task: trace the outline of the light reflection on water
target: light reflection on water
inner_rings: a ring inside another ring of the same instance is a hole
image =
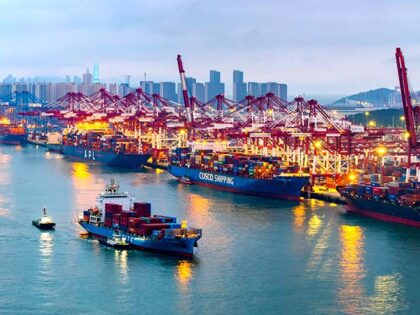
[[[180,285],[184,289],[188,287],[188,284],[192,278],[192,262],[184,260],[180,261],[177,267],[176,272],[176,276]]]
[[[9,187],[11,179],[10,170],[10,163],[11,155],[7,154],[4,154],[0,152],[0,187],[5,192],[0,194],[0,217],[4,217],[9,216],[10,212],[10,210],[8,206],[9,200],[7,192],[10,188]]]
[[[73,162],[72,165],[72,170],[71,177],[73,185],[75,192],[74,197],[75,209],[76,215],[82,210],[94,205],[96,196],[105,189],[105,183],[102,181],[95,180],[94,176],[90,173],[89,167],[87,164],[79,162]]]
[[[129,272],[128,265],[128,251],[126,250],[114,250],[114,259],[117,270],[119,270],[119,276],[118,278],[121,284],[127,284],[129,279],[129,275],[128,270]]]
[[[340,287],[338,294],[340,302],[343,306],[347,313],[354,314],[360,311],[364,301],[361,299],[363,292],[361,281],[365,276],[365,272],[364,268],[362,255],[364,250],[364,237],[362,228],[358,226],[341,225],[340,230],[340,239],[342,244],[340,264],[341,268],[342,285]]]
[[[341,214],[342,206],[313,200],[291,205],[284,202],[226,193],[195,186],[178,185],[167,173],[143,172],[126,172],[59,159],[45,159],[42,150],[35,151],[29,146],[19,151],[7,148],[6,154],[0,154],[0,207],[13,209],[12,216],[6,219],[0,216],[0,275],[1,283],[7,283],[0,291],[0,313],[15,313],[20,308],[39,313],[95,314],[101,311],[111,313],[167,313],[171,314],[196,313],[210,314],[221,308],[227,313],[308,314],[318,313],[335,314],[375,314],[394,313],[408,309],[414,313],[420,306],[417,295],[420,260],[420,233],[413,229],[402,228]],[[151,202],[154,210],[188,220],[189,225],[204,228],[195,260],[167,257],[152,253],[116,251],[104,247],[95,240],[80,238],[70,223],[75,214],[92,205],[111,177],[115,177],[121,184],[121,188]],[[41,233],[28,223],[38,215],[27,210],[36,203],[51,204],[51,214],[57,221],[57,231]],[[46,184],[37,189],[38,197],[32,190],[34,183]],[[29,174],[34,176],[32,182],[25,182]],[[6,289],[11,283],[16,287],[15,291]],[[27,293],[23,299],[16,291]]]

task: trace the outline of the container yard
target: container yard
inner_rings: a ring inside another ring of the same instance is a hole
[[[21,137],[25,126],[32,131],[28,138],[32,143],[41,144],[34,139],[41,139],[53,151],[59,151],[67,156],[97,161],[113,166],[136,168],[146,165],[157,168],[184,167],[267,180],[283,174],[305,174],[309,176],[310,189],[305,186],[305,190],[315,192],[314,196],[329,192],[334,194],[335,188],[354,182],[361,172],[366,174],[387,172],[381,179],[384,183],[397,180],[408,181],[416,177],[416,149],[417,145],[414,114],[408,89],[406,72],[401,71],[405,66],[401,51],[397,49],[397,64],[404,104],[406,128],[392,128],[357,125],[323,106],[313,99],[307,100],[298,95],[289,103],[270,93],[260,97],[246,96],[241,102],[234,102],[223,95],[218,95],[207,103],[201,103],[189,95],[185,83],[185,71],[181,56],[177,58],[185,103],[179,104],[168,100],[157,94],[148,94],[140,88],[120,99],[103,88],[89,96],[78,93],[69,93],[54,103],[34,108],[29,111],[15,112],[13,108],[3,109],[2,132],[5,139]],[[19,128],[9,122],[19,116]],[[19,129],[19,134],[13,135],[11,131]],[[35,130],[43,130],[42,134],[37,136]]]

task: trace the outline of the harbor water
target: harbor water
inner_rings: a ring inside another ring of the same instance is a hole
[[[371,314],[416,313],[420,307],[417,288],[420,271],[420,230],[345,214],[344,206],[313,200],[298,203],[222,192],[201,187],[177,183],[169,174],[161,170],[123,171],[98,165],[72,161],[59,154],[45,152],[45,148],[32,146],[20,147],[0,146],[0,314],[11,314],[230,314]],[[203,228],[203,233],[195,258],[191,260],[137,251],[117,251],[101,246],[96,240],[83,238],[80,234],[82,230],[76,222],[77,214],[95,203],[96,195],[102,191],[112,177],[119,181],[122,190],[135,194],[138,200],[151,202],[153,213],[185,218],[189,225]],[[56,232],[42,232],[32,226],[30,222],[40,216],[44,205],[57,224]]]

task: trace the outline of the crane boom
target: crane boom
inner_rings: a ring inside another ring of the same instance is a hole
[[[404,57],[400,48],[396,48],[396,61],[399,79],[404,113],[406,125],[406,129],[409,134],[408,142],[411,149],[414,149],[418,146],[417,141],[416,128],[411,98],[408,82],[407,74],[407,70],[405,66],[405,62]]]
[[[188,94],[188,90],[185,77],[185,69],[184,71],[181,55],[178,55],[177,58],[178,67],[180,76],[182,90],[185,108],[186,108],[187,120],[189,122],[191,122],[191,109],[190,102]]]

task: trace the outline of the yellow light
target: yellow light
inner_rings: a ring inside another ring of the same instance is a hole
[[[273,112],[273,109],[269,108],[271,109],[268,109],[268,114],[270,114],[270,116]]]
[[[186,133],[185,129],[181,129],[179,132],[180,135],[185,135]]]
[[[187,227],[187,220],[183,219],[185,220],[182,220],[181,224],[181,228],[184,229],[188,228]]]
[[[387,152],[387,148],[383,146],[381,146],[377,148],[376,151],[378,155],[382,156],[386,154]]]
[[[400,116],[400,121],[405,121],[405,117],[404,116]]]
[[[0,120],[0,124],[4,125],[8,125],[10,124],[10,120],[6,117],[1,117]]]
[[[314,144],[315,148],[319,149],[320,147],[321,149],[322,145],[321,141],[316,141]]]
[[[369,126],[371,127],[375,127],[376,126],[376,122],[372,120],[370,121],[369,122]]]
[[[365,115],[368,116],[371,114],[369,112],[365,112]]]
[[[82,122],[76,123],[76,127],[77,129],[86,131],[91,130],[100,129],[104,129],[108,128],[108,123],[106,122],[101,122],[95,121],[97,122]]]
[[[354,181],[356,179],[356,175],[354,174],[349,174],[349,179],[350,181]]]
[[[403,135],[404,135],[405,140],[408,140],[406,139],[410,138],[410,133],[407,131],[405,131]]]

